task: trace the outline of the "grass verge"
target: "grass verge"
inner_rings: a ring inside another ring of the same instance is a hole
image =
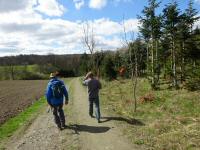
[[[12,136],[15,132],[16,131],[20,128],[29,124],[27,123],[29,122],[35,118],[39,113],[42,107],[44,107],[46,105],[46,101],[44,97],[37,101],[31,106],[27,108],[22,112],[20,113],[16,116],[12,118],[11,118],[6,122],[0,126],[0,143],[1,145],[2,141],[7,139],[7,138]]]
[[[24,133],[24,132],[30,125],[33,121],[41,112],[46,110],[47,103],[46,102],[46,98],[44,97],[37,101],[32,105],[24,110],[24,111],[20,113],[16,116],[12,118],[11,118],[6,122],[4,124],[0,125],[0,149],[4,149],[4,144],[7,142],[8,138],[14,135],[16,135],[17,136],[13,138],[16,138],[22,134]],[[74,99],[70,96],[72,95],[71,85],[72,87],[73,78],[66,78],[68,79],[63,79],[67,85],[67,90],[68,88],[69,92],[70,99]],[[71,109],[71,102],[69,103],[70,107],[65,107],[65,109],[70,115],[72,114]]]
[[[134,108],[132,95],[131,82],[130,80],[119,80],[108,82],[103,81],[103,88],[101,92],[100,98],[105,110],[120,117],[125,119],[120,119],[119,125],[124,128],[124,132],[133,143],[139,145],[144,146],[149,148],[147,149],[161,149],[166,150],[170,149],[174,150],[179,149],[189,149],[193,150],[200,149],[200,98],[199,100],[200,94],[199,92],[190,92],[186,90],[171,90],[169,89],[157,91],[151,91],[150,85],[148,83],[145,79],[140,79],[138,85],[137,91],[137,95],[138,103],[137,112],[133,112]],[[142,100],[147,94],[147,101],[142,101]],[[126,119],[130,120],[127,123],[122,122]],[[152,99],[148,102],[148,96]]]

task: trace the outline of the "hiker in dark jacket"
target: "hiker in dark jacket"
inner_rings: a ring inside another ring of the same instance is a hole
[[[95,112],[96,118],[98,121],[99,124],[100,122],[101,115],[100,112],[99,95],[99,89],[101,89],[101,82],[100,84],[99,80],[95,79],[93,73],[91,72],[89,72],[86,76],[83,82],[83,85],[86,85],[88,88],[89,104],[89,114],[92,118],[94,117],[93,114],[93,104],[95,104],[95,108],[96,108]]]
[[[65,86],[64,82],[58,79],[57,77],[58,73],[51,73],[50,76],[50,80],[47,86],[46,94],[46,98],[48,103],[53,110],[54,120],[58,128],[61,130],[66,127],[65,122],[65,117],[63,109],[64,98],[65,96],[65,103],[67,106],[68,102],[68,93]]]

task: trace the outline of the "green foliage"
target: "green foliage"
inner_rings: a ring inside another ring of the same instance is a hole
[[[90,71],[91,65],[91,60],[89,59],[91,59],[89,55],[85,53],[81,55],[83,56],[80,57],[79,75],[80,74],[81,75],[85,74]]]
[[[176,2],[173,2],[167,5],[166,6],[163,10],[164,23],[164,27],[167,33],[173,38],[176,38],[171,36],[175,36],[177,33],[178,29],[177,29],[179,21],[180,21],[179,16],[180,18],[180,9],[179,11],[178,6]]]
[[[55,71],[59,70],[59,68],[50,63],[49,64],[45,64],[37,65],[37,70],[40,72],[38,73],[49,74],[52,72],[56,72]]]
[[[0,80],[8,80],[12,79],[12,76],[14,80],[30,80],[47,79],[48,77],[48,75],[43,74],[45,73],[40,73],[39,68],[39,66],[38,65],[26,65],[22,66],[1,66],[0,69],[1,70],[0,75]]]
[[[186,81],[186,87],[187,89],[192,91],[199,90],[200,90],[200,68],[196,69],[192,69],[188,71],[187,76],[188,77]]]
[[[109,80],[116,79],[117,75],[117,71],[116,73],[114,62],[113,59],[111,55],[107,55],[106,57],[105,55],[104,61],[102,65],[102,71],[103,77],[104,77]]]
[[[187,78],[187,72],[191,69],[195,69],[194,64],[199,60],[200,52],[200,44],[199,40],[200,36],[198,29],[193,30],[193,26],[196,21],[200,18],[197,10],[193,8],[194,3],[193,0],[189,0],[188,8],[183,12],[181,12],[176,1],[173,1],[165,6],[161,15],[156,15],[156,8],[158,8],[160,3],[155,0],[149,0],[148,6],[145,6],[142,12],[142,16],[139,16],[139,20],[141,23],[140,32],[143,38],[146,43],[146,47],[149,48],[149,53],[147,50],[147,60],[146,64],[147,66],[146,70],[148,79],[151,81],[152,87],[159,86],[159,74],[163,75],[164,79],[171,82],[172,87],[177,87]],[[189,77],[194,79],[194,81],[197,81],[194,74]],[[198,67],[199,63],[195,66]],[[188,83],[192,82],[191,79]]]
[[[38,80],[47,79],[50,77],[47,75],[41,74],[37,72],[36,73],[32,72],[31,72],[25,71],[27,72],[22,72],[20,73],[21,75],[20,74],[19,79],[24,80]]]

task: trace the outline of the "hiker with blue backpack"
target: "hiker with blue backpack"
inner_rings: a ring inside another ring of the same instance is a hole
[[[47,86],[46,95],[47,102],[53,110],[54,120],[59,130],[66,128],[65,121],[65,117],[63,109],[64,99],[65,96],[65,103],[67,106],[68,102],[68,94],[67,90],[63,81],[58,79],[57,77],[58,75],[57,71],[56,73],[51,73],[50,76],[50,80]]]

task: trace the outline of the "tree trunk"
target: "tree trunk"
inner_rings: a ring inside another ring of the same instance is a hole
[[[136,112],[137,108],[137,100],[136,95],[137,81],[138,66],[137,59],[137,55],[135,51],[137,50],[134,50],[135,65],[135,67],[132,59],[132,48],[129,48],[129,57],[131,64],[131,74],[132,88],[133,92],[134,104],[134,112]]]
[[[154,41],[153,39],[152,46],[152,61],[151,59],[152,67],[152,85],[154,89],[155,87],[155,74],[154,70],[155,66],[154,61],[155,58],[154,57],[155,53],[154,55]]]
[[[173,69],[173,41],[171,44],[171,70],[174,70]],[[172,71],[172,72],[173,72],[174,71]]]
[[[195,70],[196,66],[196,62],[197,61],[193,60],[193,67]]]
[[[158,64],[158,41],[156,39],[155,44],[155,62],[157,66]]]
[[[156,53],[156,62],[155,60],[156,64],[157,68],[156,66],[157,71],[156,69],[157,76],[156,83],[156,87],[159,83],[159,77],[160,71],[159,70],[160,68],[158,62],[158,40],[157,39],[155,45],[156,43],[156,49],[155,47]]]
[[[147,66],[147,78],[149,75],[149,43],[147,41],[147,64],[146,62]]]
[[[135,74],[134,87],[134,112],[136,112],[137,108],[137,101],[136,94],[137,84],[138,70],[138,65],[137,56],[137,52],[135,52]]]
[[[185,43],[183,40],[182,44],[182,48],[181,57],[181,64],[180,68],[181,74],[181,82],[182,84],[185,78],[185,69],[184,64],[185,66],[185,60],[183,54],[185,50]]]
[[[164,67],[163,65],[164,69],[164,79],[166,79],[166,60],[164,60],[165,62],[164,63]]]
[[[15,67],[11,66],[11,79],[14,80],[14,68]]]
[[[93,73],[96,73],[97,72],[96,67],[95,58],[94,60],[94,55],[95,54],[91,53],[91,62],[92,62],[91,66],[92,64],[91,71],[93,71]]]
[[[97,74],[97,79],[100,79],[100,67],[98,65]]]
[[[173,40],[173,45],[172,49],[173,55],[173,85],[176,89],[177,85],[177,81],[176,68],[176,60],[175,47],[175,43]]]

